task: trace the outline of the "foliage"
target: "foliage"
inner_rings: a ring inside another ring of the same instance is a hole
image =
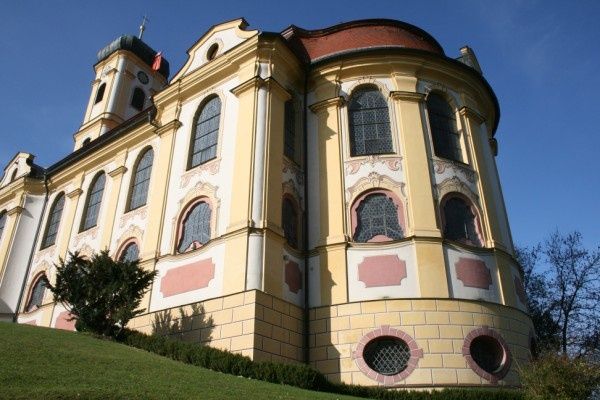
[[[539,400],[554,399],[559,400],[588,399],[594,390],[600,383],[600,370],[598,366],[586,361],[582,358],[570,359],[568,357],[549,353],[533,362],[521,371],[521,376],[526,400]]]
[[[144,311],[138,308],[142,297],[147,290],[156,275],[156,271],[147,271],[140,267],[138,261],[114,261],[106,250],[92,256],[89,260],[80,256],[76,253],[70,253],[68,261],[61,259],[56,268],[56,283],[47,285],[54,295],[54,301],[62,303],[77,321],[76,326],[78,330],[88,330],[98,334],[109,336],[116,334],[127,324],[130,319]]]
[[[590,251],[583,246],[581,233],[577,232],[562,234],[556,231],[543,244],[529,248],[518,249],[517,256],[524,269],[524,282],[529,295],[529,306],[538,336],[541,340],[543,347],[554,349],[558,348],[564,354],[578,356],[597,351],[600,339],[600,247]],[[543,268],[539,268],[540,259],[544,263]]]

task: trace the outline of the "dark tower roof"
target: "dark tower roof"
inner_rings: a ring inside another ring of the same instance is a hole
[[[122,35],[113,41],[98,52],[97,55],[98,63],[109,57],[110,55],[119,50],[126,50],[131,52],[137,56],[149,66],[151,67],[157,52],[140,39],[132,35]],[[160,69],[157,71],[167,79],[169,75],[169,63],[163,56]]]

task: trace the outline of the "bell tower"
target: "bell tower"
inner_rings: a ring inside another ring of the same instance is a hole
[[[82,124],[78,132],[74,134],[75,145],[74,150],[81,148],[140,112],[150,106],[150,97],[166,86],[169,73],[169,62],[139,38],[132,35],[122,35],[98,52],[97,57],[98,61],[94,66],[96,76],[92,83],[91,94]],[[140,28],[140,37],[144,29]]]

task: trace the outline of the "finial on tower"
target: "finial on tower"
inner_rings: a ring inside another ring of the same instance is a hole
[[[142,22],[139,28],[139,34],[138,38],[141,40],[143,36],[143,34],[146,28],[146,23],[149,22],[149,21],[146,16],[144,14]]]

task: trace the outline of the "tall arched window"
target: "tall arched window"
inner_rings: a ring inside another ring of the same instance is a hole
[[[139,250],[138,245],[134,242],[132,241],[127,244],[119,256],[119,261],[124,262],[132,262],[138,259],[139,257]]]
[[[388,106],[386,100],[378,89],[372,86],[366,86],[358,89],[354,91],[350,99],[348,108],[349,116],[351,155],[356,156],[375,154],[392,153],[393,149]]]
[[[102,172],[96,176],[92,182],[85,205],[80,231],[84,231],[95,226],[96,226],[101,204],[105,182],[105,174]]]
[[[32,311],[40,307],[42,304],[45,292],[47,285],[47,279],[45,275],[41,275],[35,282],[32,289],[29,299],[26,306],[26,311]]]
[[[470,204],[462,198],[457,196],[446,199],[443,203],[444,229],[444,236],[448,239],[455,240],[477,246],[481,246],[481,242],[478,235],[476,217]]]
[[[392,198],[383,193],[377,192],[366,196],[361,200],[356,208],[355,227],[353,237],[356,242],[367,242],[378,237],[389,240],[396,240],[404,237],[403,230],[399,222],[399,212],[398,207]]]
[[[179,243],[177,248],[180,253],[197,248],[206,243],[210,240],[211,228],[211,208],[208,203],[201,201],[194,204],[185,215],[180,228],[181,231]]]
[[[288,244],[293,247],[297,249],[298,243],[298,214],[295,206],[292,201],[288,198],[284,198],[282,205],[282,226],[284,231],[284,235]]]
[[[293,102],[290,100],[285,103],[284,110],[284,154],[293,161],[295,158],[295,142],[296,138],[295,131],[295,117],[294,106]]]
[[[64,193],[60,193],[56,198],[50,210],[48,220],[42,242],[42,248],[46,248],[55,244],[57,234],[64,205],[65,198]]]
[[[139,111],[141,111],[144,107],[145,99],[145,95],[144,91],[140,88],[136,87],[133,92],[133,93],[131,101],[131,106]]]
[[[436,93],[430,93],[427,98],[427,106],[430,128],[433,142],[434,152],[436,156],[453,160],[463,162],[462,152],[455,114],[447,101],[440,95]]]
[[[7,216],[7,215],[6,211],[0,211],[0,240],[2,239],[3,233],[5,227]]]
[[[137,164],[134,170],[134,174],[132,178],[128,206],[127,211],[138,208],[146,204],[153,160],[153,148],[149,148],[142,153],[137,162]]]
[[[189,163],[189,168],[192,168],[208,161],[216,157],[220,121],[221,105],[220,97],[214,96],[198,109],[190,149]]]
[[[95,104],[99,103],[103,98],[106,86],[106,83],[102,83],[99,87],[97,91],[94,103]]]

